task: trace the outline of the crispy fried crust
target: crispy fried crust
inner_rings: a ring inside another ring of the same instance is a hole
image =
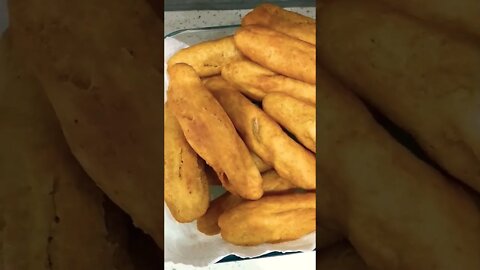
[[[162,169],[160,162],[163,158],[163,110],[159,104],[163,96],[160,90],[162,83],[163,53],[158,47],[163,41],[163,25],[146,1],[125,0],[113,1],[101,1],[91,0],[68,2],[57,0],[17,0],[9,2],[13,46],[19,51],[43,86],[59,120],[70,149],[88,174],[107,195],[133,218],[135,224],[154,237],[159,246],[163,246],[163,201],[158,199],[163,192]]]
[[[225,211],[241,203],[244,200],[240,197],[232,194],[228,192],[224,193],[224,194],[212,201],[208,210],[205,215],[204,215],[197,220],[197,229],[201,232],[208,235],[215,235],[220,233],[220,228],[218,225],[218,220],[220,215]]]
[[[263,189],[265,193],[279,193],[287,191],[295,188],[297,187],[290,182],[292,181],[289,181],[279,176],[275,170],[271,170],[264,173],[262,173],[263,183]]]
[[[311,151],[316,152],[316,111],[315,107],[289,96],[281,93],[271,93],[264,98],[262,104],[265,112],[286,129],[294,134],[298,141],[299,141]]]
[[[319,54],[327,67],[351,86],[354,91],[379,109],[394,122],[409,132],[429,155],[433,159],[454,176],[480,192],[480,123],[478,119],[480,112],[480,53],[478,45],[454,38],[413,18],[407,17],[384,6],[371,2],[339,1],[338,4],[326,6],[320,13],[319,18],[324,26],[319,33],[324,41],[319,47]]]
[[[263,173],[271,169],[272,167],[271,165],[267,163],[257,155],[254,152],[250,151],[251,157],[252,155],[252,160],[253,160],[260,173]]]
[[[279,92],[287,94],[304,101],[313,104],[316,102],[316,92],[315,85],[307,83],[284,76],[271,71],[255,63],[248,60],[238,60],[225,65],[222,69],[222,77],[237,87],[246,95],[254,100],[261,101],[266,94],[273,92]]]
[[[222,67],[232,61],[238,60],[243,58],[241,54],[235,45],[233,37],[229,36],[221,39],[203,42],[181,50],[179,51],[168,60],[168,68],[178,63],[184,63],[192,66],[200,77],[206,77],[220,74]]]
[[[317,153],[319,172],[318,180],[321,188],[317,189],[319,208],[317,212],[319,223],[338,228],[350,241],[368,265],[373,269],[428,269],[433,265],[438,269],[464,269],[471,270],[480,268],[480,258],[476,255],[480,249],[480,212],[470,196],[456,184],[451,182],[426,164],[418,159],[389,135],[373,118],[360,100],[337,83],[331,81],[328,87],[319,87],[317,109],[319,110],[317,122],[321,131],[317,136],[318,147],[323,150]]]
[[[209,194],[207,177],[205,171],[205,166],[204,161],[199,158],[193,149],[189,145],[177,120],[171,111],[167,102],[165,106],[164,122],[165,128],[164,135],[165,147],[164,164],[165,168],[164,186],[165,190],[164,197],[172,215],[178,222],[190,222],[205,214],[208,208],[209,200]]]
[[[223,185],[228,191],[247,199],[259,199],[263,194],[261,176],[245,144],[237,133],[234,126],[222,107],[209,91],[205,88],[193,68],[185,64],[176,64],[168,69],[170,80],[168,95],[169,105],[178,120],[187,140],[192,147],[217,173]]]
[[[273,71],[286,76],[312,84],[315,84],[316,56],[315,46],[306,42],[296,39],[270,29],[254,25],[241,27],[234,35],[235,43],[238,48],[242,53],[253,61]]]
[[[108,229],[104,215],[104,195],[88,177],[71,154],[66,143],[55,115],[38,82],[25,71],[11,54],[5,38],[0,41],[0,127],[0,198],[4,207],[0,218],[0,241],[4,247],[1,255],[2,269],[42,270],[65,269],[79,270],[90,269],[115,269],[115,252],[127,249],[115,241]],[[128,257],[124,256],[124,266],[128,265]],[[122,223],[116,223],[118,227],[126,225]]]
[[[242,26],[251,25],[260,25],[274,30],[309,43],[315,45],[316,43],[316,27],[315,20],[297,13],[286,10],[272,4],[266,3],[260,5],[243,17],[242,22]]]
[[[201,232],[208,235],[214,235],[220,233],[220,228],[218,225],[218,219],[221,214],[225,211],[237,205],[244,200],[240,197],[227,192],[221,196],[212,201],[210,205],[206,214],[201,217],[197,220],[197,229]],[[273,169],[262,174],[263,182],[263,189],[265,193],[273,194],[274,193],[282,193],[295,188],[295,186],[288,181],[280,177]]]
[[[476,35],[477,39],[480,38],[480,2],[476,0],[458,0],[454,1],[446,0],[405,0],[401,1],[391,0],[381,0],[396,8],[409,14],[423,19],[429,23],[435,24],[445,29],[449,29],[458,32],[464,32],[470,34]]]
[[[214,95],[223,107],[247,145],[260,157],[267,162],[271,164],[280,176],[290,181],[298,187],[306,189],[315,189],[315,156],[288,136],[277,123],[273,120],[263,111],[252,103],[233,87],[220,77],[212,77],[205,82],[206,86]]]
[[[259,200],[255,201],[246,201],[226,211],[220,216],[218,224],[221,229],[221,234],[223,239],[231,243],[238,245],[257,245],[263,243],[274,243],[297,239],[311,232],[315,231],[315,193],[307,193],[303,194],[296,194],[269,196],[265,196]]]

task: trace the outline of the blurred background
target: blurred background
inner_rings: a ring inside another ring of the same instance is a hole
[[[7,27],[8,19],[8,15],[6,7],[6,1],[8,0],[0,0],[0,33],[4,33],[3,32]]]

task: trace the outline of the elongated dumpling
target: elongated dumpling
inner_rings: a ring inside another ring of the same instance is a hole
[[[236,131],[234,126],[224,109],[202,83],[198,75],[192,67],[186,64],[176,64],[169,68],[170,83],[168,93],[168,102],[184,133],[186,139],[194,150],[215,170],[224,187],[229,191],[246,199],[258,199],[263,195],[261,175],[253,160],[248,149]]]
[[[164,158],[165,174],[164,180],[165,190],[164,197],[172,215],[178,222],[190,222],[204,215],[208,208],[209,202],[209,193],[207,176],[205,170],[205,164],[190,146],[186,140],[182,130],[177,120],[169,108],[168,103],[165,106],[165,119],[164,123],[165,127],[165,154]]]
[[[9,2],[10,27],[13,46],[39,81],[52,105],[70,149],[85,171],[106,194],[113,201],[132,217],[134,224],[153,237],[159,246],[163,246],[163,202],[160,198],[163,193],[162,165],[163,155],[163,125],[162,90],[163,51],[158,47],[163,41],[163,24],[147,1],[125,0],[110,0],[102,1],[90,0],[67,2],[59,0],[22,0]]]
[[[127,253],[126,236],[119,232],[126,229],[128,220],[115,219],[115,227],[119,229],[112,230],[110,215],[112,207],[106,208],[106,199],[101,191],[85,173],[72,155],[66,143],[55,115],[40,85],[11,54],[11,48],[5,36],[0,42],[0,206],[0,269],[33,270],[70,269],[75,270],[96,269],[101,270],[114,269],[131,270],[132,264]],[[120,253],[122,264],[118,259]]]
[[[459,186],[420,160],[392,138],[373,118],[367,109],[356,96],[325,75],[322,79],[324,87],[319,87],[317,103],[319,132],[317,136],[318,151],[317,156],[319,189],[316,189],[318,202],[317,217],[320,223],[327,227],[336,227],[346,236],[371,269],[430,269],[434,267],[441,270],[460,269],[472,270],[480,268],[480,259],[477,255],[480,248],[480,212],[470,195]]]
[[[352,90],[376,107],[394,122],[411,134],[432,159],[454,176],[476,190],[480,192],[480,120],[480,75],[480,51],[478,45],[464,40],[458,39],[411,17],[402,14],[376,2],[370,1],[338,1],[338,3],[325,6],[319,13],[318,20],[321,26],[318,35],[322,41],[318,47],[319,57],[326,67],[350,86]]]

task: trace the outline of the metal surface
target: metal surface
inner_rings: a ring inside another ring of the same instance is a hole
[[[180,1],[172,0],[167,0],[164,5],[165,11],[193,10],[225,10],[246,9],[250,9],[262,3],[264,3],[267,1],[255,0],[216,0],[212,1],[204,0],[184,0]],[[287,0],[270,0],[269,3],[275,4],[284,7],[315,7],[316,2],[311,0],[299,0],[295,1]]]

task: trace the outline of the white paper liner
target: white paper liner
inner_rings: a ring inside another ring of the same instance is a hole
[[[198,266],[206,266],[216,262],[229,255],[235,255],[244,258],[248,258],[255,257],[275,251],[280,252],[285,252],[300,251],[305,252],[315,250],[316,238],[315,232],[293,241],[274,244],[264,244],[256,246],[246,247],[232,245],[224,241],[220,235],[208,236],[198,231],[195,222],[185,224],[179,223],[173,218],[166,204],[165,205],[164,219],[165,223],[165,262],[171,262],[175,264],[180,264]],[[188,45],[179,41],[172,37],[165,38],[165,61],[164,65],[165,69],[165,100],[167,99],[166,92],[168,88],[167,61],[174,53],[183,48],[189,47]]]

